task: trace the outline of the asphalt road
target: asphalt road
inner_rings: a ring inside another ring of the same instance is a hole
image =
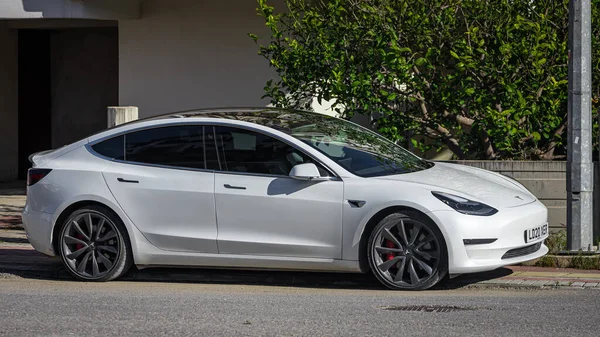
[[[534,336],[597,336],[600,329],[600,291],[591,289],[567,290],[480,290],[472,289],[407,292],[329,288],[312,288],[235,285],[132,282],[90,283],[25,279],[0,276],[0,335],[13,336],[273,336]],[[446,306],[447,312],[384,310],[392,308],[399,309],[405,306]]]

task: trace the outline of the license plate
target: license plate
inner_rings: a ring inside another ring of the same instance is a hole
[[[546,224],[528,229],[524,232],[525,242],[527,243],[531,242],[538,241],[541,239],[546,238],[548,235],[548,225],[546,222]]]

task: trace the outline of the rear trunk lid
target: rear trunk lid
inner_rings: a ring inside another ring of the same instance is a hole
[[[55,149],[38,152],[30,155],[28,158],[34,168],[44,166],[52,160],[79,147],[84,145],[88,143],[88,139],[84,139],[77,142]]]
[[[34,168],[41,164],[43,162],[44,162],[45,157],[55,151],[56,150],[44,150],[46,151],[41,151],[30,155],[28,158]]]

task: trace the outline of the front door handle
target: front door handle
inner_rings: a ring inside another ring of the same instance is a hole
[[[229,184],[224,184],[224,187],[229,189],[233,189],[246,190],[246,187],[240,186],[233,186]]]
[[[121,178],[117,178],[117,181],[127,183],[139,183],[139,181],[135,180],[129,180]]]

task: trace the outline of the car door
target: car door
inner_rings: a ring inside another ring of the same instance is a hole
[[[296,164],[312,162],[310,157],[284,142],[268,135],[254,131],[235,127],[215,126],[214,133],[219,169],[215,174],[215,195],[218,230],[218,253],[340,259],[341,252],[343,182],[333,177],[329,180],[314,182],[296,180],[288,176],[290,170]],[[321,175],[330,175],[320,164]]]
[[[117,201],[134,224],[153,245],[164,250],[218,253],[216,242],[217,233],[214,196],[214,171],[206,169],[203,126],[193,125],[180,125],[149,129],[133,132],[120,137],[125,149],[122,158],[116,158],[103,173],[107,184]]]

